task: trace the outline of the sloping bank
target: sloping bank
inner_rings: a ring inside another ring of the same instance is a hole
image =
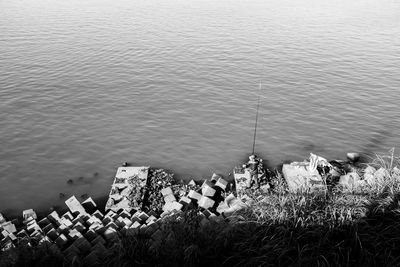
[[[15,235],[16,245],[1,253],[0,266],[60,266],[64,265],[87,266],[127,266],[134,265],[167,266],[239,265],[252,266],[260,265],[305,266],[353,266],[358,265],[373,266],[377,265],[396,266],[400,255],[399,195],[400,181],[397,158],[392,155],[388,157],[378,157],[368,165],[351,164],[340,169],[337,165],[334,169],[338,172],[350,167],[350,172],[340,175],[338,183],[322,169],[317,171],[326,183],[326,190],[293,192],[278,171],[271,181],[271,189],[266,192],[258,190],[248,190],[236,198],[228,190],[220,194],[225,198],[214,211],[198,205],[200,195],[210,194],[210,186],[193,183],[186,185],[174,184],[171,175],[157,169],[149,175],[154,182],[147,185],[153,188],[151,205],[145,203],[142,211],[110,211],[105,214],[97,209],[96,205],[90,199],[81,204],[74,198],[67,200],[71,210],[64,214],[53,213],[45,218],[35,218],[34,212],[26,212],[24,232]],[[168,202],[183,205],[169,211],[160,213]],[[352,179],[343,178],[350,173]]]

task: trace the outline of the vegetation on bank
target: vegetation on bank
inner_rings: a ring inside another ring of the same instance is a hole
[[[379,266],[400,266],[400,175],[398,171],[399,159],[393,153],[389,156],[377,156],[370,164],[378,168],[383,166],[388,174],[385,180],[373,186],[364,187],[356,192],[346,193],[333,189],[321,194],[289,194],[282,178],[274,181],[273,191],[268,194],[249,196],[251,204],[248,208],[221,222],[210,221],[205,223],[195,210],[189,210],[169,218],[162,224],[160,237],[156,242],[143,235],[128,236],[123,234],[104,255],[102,262],[98,262],[97,266]],[[22,244],[16,248],[0,254],[0,266],[62,266],[66,264],[61,255],[55,251],[51,251],[46,244],[36,244],[32,241],[32,246]],[[71,263],[75,266],[85,265],[77,260]]]

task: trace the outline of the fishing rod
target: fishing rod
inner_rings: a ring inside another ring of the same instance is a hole
[[[258,95],[257,108],[256,116],[255,121],[254,131],[253,142],[252,155],[254,155],[255,150],[256,136],[258,121],[259,108],[260,104],[261,87],[261,83],[260,81],[259,90],[260,91]]]

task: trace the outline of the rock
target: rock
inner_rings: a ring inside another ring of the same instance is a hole
[[[73,184],[73,180],[72,179],[68,179],[67,182],[67,184]]]
[[[24,210],[23,213],[23,219],[26,220],[30,217],[31,217],[36,220],[37,218],[36,212],[32,209],[27,209],[29,210]]]
[[[63,193],[59,193],[59,198],[61,199],[65,198],[65,194]]]
[[[358,153],[354,153],[354,152],[352,153],[347,153],[347,159],[350,161],[354,163],[358,161],[359,161],[360,158],[360,154]]]
[[[360,185],[359,181],[361,180],[359,175],[355,172],[352,172],[345,175],[343,175],[340,177],[339,184],[340,185],[345,189],[355,189]]]
[[[390,178],[390,173],[384,168],[380,168],[373,174],[373,178],[367,181],[369,185],[383,185],[388,178]]]

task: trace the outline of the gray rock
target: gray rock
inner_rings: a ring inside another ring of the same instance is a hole
[[[351,172],[344,175],[343,175],[340,177],[339,184],[340,185],[345,189],[355,189],[361,185],[362,185],[361,179],[359,175],[355,172]]]
[[[352,162],[357,162],[360,158],[360,154],[358,153],[354,153],[354,152],[352,153],[347,153],[347,159]]]

